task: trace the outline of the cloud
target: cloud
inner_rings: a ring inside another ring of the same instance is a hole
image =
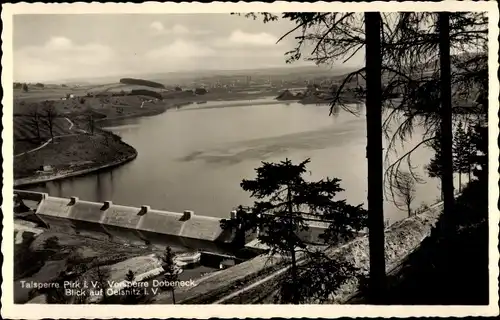
[[[164,27],[162,23],[158,21],[157,21],[150,23],[150,28],[158,32],[160,32],[164,31]]]
[[[221,38],[217,39],[214,43],[215,46],[224,48],[229,47],[266,47],[277,46],[278,38],[271,34],[265,32],[257,33],[249,33],[242,31],[238,29],[233,31],[227,38]]]
[[[80,75],[85,74],[92,75],[99,71],[102,66],[106,64],[112,64],[115,58],[115,53],[110,47],[96,43],[76,44],[66,37],[52,36],[44,45],[38,46],[28,46],[18,49],[14,54],[14,74],[16,79],[40,80],[51,79],[56,79],[69,73],[72,73]]]
[[[150,29],[152,29],[154,34],[159,35],[167,34],[174,35],[189,35],[187,34],[199,35],[208,34],[212,32],[209,30],[196,30],[190,29],[182,25],[178,24],[177,24],[170,28],[165,28],[165,27],[162,22],[157,21],[155,21],[150,24]]]
[[[196,58],[212,56],[216,54],[216,51],[209,47],[205,45],[196,42],[177,39],[172,43],[156,49],[151,50],[145,54],[146,58],[151,59],[177,59]]]
[[[233,33],[234,37],[225,37],[227,47],[219,47],[209,37],[204,37],[195,41],[185,37],[180,37],[169,43],[154,48],[118,49],[114,50],[109,46],[98,43],[77,43],[66,37],[56,36],[51,37],[43,45],[22,47],[14,52],[14,81],[41,82],[77,78],[97,78],[101,76],[119,76],[131,74],[143,74],[148,72],[189,71],[205,69],[242,69],[284,64],[284,48],[280,46],[265,46],[263,41],[254,45],[256,37],[246,41],[240,39],[241,33]],[[183,32],[178,27],[176,32]]]
[[[284,65],[283,48],[271,47],[229,47],[221,48],[214,45],[213,42],[206,39],[198,41],[192,41],[184,39],[177,39],[171,43],[149,51],[143,57],[143,66],[155,66],[163,70],[181,71],[203,69],[242,69],[272,65]]]
[[[47,48],[56,50],[61,49],[67,49],[72,47],[72,42],[70,39],[63,37],[53,37],[46,43],[45,47]]]

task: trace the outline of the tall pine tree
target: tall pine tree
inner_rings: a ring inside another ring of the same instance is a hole
[[[306,181],[303,176],[307,172],[306,165],[311,161],[308,159],[298,164],[293,164],[290,159],[278,163],[271,163],[263,162],[261,167],[256,169],[257,175],[255,179],[242,181],[241,186],[244,190],[250,192],[252,197],[256,200],[247,215],[241,215],[238,219],[240,225],[244,225],[246,229],[259,229],[258,238],[261,242],[269,247],[271,255],[280,255],[290,267],[290,277],[283,284],[287,289],[287,295],[282,297],[282,302],[297,304],[306,298],[302,294],[298,260],[304,256],[298,254],[308,252],[308,240],[309,221],[321,219],[331,222],[330,226],[325,232],[323,238],[325,242],[337,244],[351,238],[366,226],[366,213],[360,206],[353,206],[346,204],[345,200],[334,201],[335,194],[344,190],[339,185],[340,180],[335,178],[328,178],[317,181]]]

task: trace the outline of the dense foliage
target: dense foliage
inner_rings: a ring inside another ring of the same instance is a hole
[[[165,89],[165,87],[163,84],[147,80],[130,78],[122,78],[121,80],[120,78],[120,83],[132,85],[139,85],[146,86],[154,88],[158,88]]]
[[[482,127],[487,117],[488,103],[488,15],[484,12],[406,12],[381,13],[380,52],[366,52],[366,55],[382,55],[382,98],[387,114],[382,126],[388,141],[385,151],[386,157],[385,181],[390,198],[396,199],[403,181],[401,173],[405,170],[417,181],[417,175],[411,160],[412,153],[421,146],[432,145],[436,151],[436,158],[429,166],[430,172],[442,179],[442,189],[445,196],[445,216],[451,216],[453,212],[453,169],[458,172],[473,171],[476,177],[484,176],[478,180],[485,181],[487,160],[484,156],[487,148],[487,142],[482,151],[475,152],[473,145],[463,132],[458,131],[456,135],[458,141],[452,150],[452,119],[463,118],[467,128],[477,127],[474,139],[485,140],[477,137],[487,135]],[[256,19],[259,14],[265,23],[281,19],[292,23],[296,26],[281,37],[279,41],[290,35],[296,40],[296,48],[286,53],[288,63],[303,59],[313,61],[317,64],[345,63],[369,43],[366,28],[368,14],[353,12],[286,12],[281,14],[263,13],[246,13],[245,16]],[[366,96],[366,66],[347,75],[333,94],[334,98],[331,104],[331,114],[337,105],[351,111],[342,94],[354,80],[357,84],[359,97]],[[397,154],[396,145],[412,140],[416,127],[424,130],[421,141],[413,148],[402,154]],[[376,254],[371,259],[373,264],[383,270],[383,254]],[[373,252],[379,253],[384,250],[379,236],[372,247]],[[453,237],[453,226],[449,224],[443,237]],[[368,187],[376,193],[381,186],[372,184]],[[374,223],[369,226],[376,233],[380,226]],[[474,157],[480,170],[471,165]],[[460,266],[447,265],[451,270]],[[391,159],[390,155],[396,155],[397,160]],[[373,150],[372,156],[381,150]],[[430,282],[429,287],[436,287]],[[367,156],[370,160],[370,149]],[[379,68],[370,70],[377,72]],[[451,103],[451,111],[447,110]],[[379,120],[375,117],[369,120]]]
[[[430,237],[425,239],[418,250],[410,256],[404,267],[404,272],[398,275],[401,281],[395,281],[387,296],[387,303],[394,304],[416,304],[461,305],[488,304],[489,300],[488,293],[489,277],[488,265],[489,261],[488,254],[488,192],[487,181],[482,179],[473,181],[464,188],[461,196],[456,201],[453,219],[447,228],[441,228],[442,220],[437,226]]]
[[[472,162],[474,168],[473,172],[475,178],[466,185],[456,200],[453,213],[450,217],[441,216],[429,237],[424,240],[419,248],[403,263],[401,271],[389,278],[389,289],[386,295],[385,304],[396,304],[455,305],[485,305],[489,303],[488,287],[489,276],[488,194],[488,126],[479,126],[474,129],[473,140],[474,148],[479,151]],[[360,303],[366,303],[362,298]]]
[[[257,177],[252,180],[242,180],[241,187],[257,200],[251,208],[245,209],[240,206],[234,219],[221,219],[221,227],[226,228],[234,228],[239,237],[239,241],[243,242],[245,233],[250,230],[257,231],[258,240],[269,247],[271,255],[280,256],[287,262],[290,271],[281,284],[280,303],[299,303],[321,298],[326,300],[350,274],[354,272],[354,268],[345,261],[333,261],[315,247],[309,246],[310,242],[317,242],[320,238],[323,246],[334,246],[349,240],[356,236],[366,225],[366,212],[361,205],[354,206],[347,204],[345,200],[334,200],[335,195],[343,190],[340,186],[340,179],[328,178],[317,181],[305,181],[304,176],[309,159],[294,165],[290,159],[277,163],[263,162],[261,167],[256,169]],[[329,224],[326,229],[322,229],[319,239],[313,239],[312,223],[316,220]],[[323,283],[323,289],[311,296],[311,291],[300,285],[307,278],[307,283]],[[336,270],[328,277],[324,278],[324,272]]]
[[[453,138],[453,145],[452,149],[453,155],[453,171],[459,174],[459,191],[461,191],[461,178],[462,174],[467,174],[470,181],[477,165],[481,165],[477,162],[479,152],[482,152],[477,144],[481,142],[481,132],[485,128],[480,124],[476,124],[474,127],[470,126],[466,128],[462,122],[459,122],[455,131]],[[428,146],[435,152],[434,156],[426,167],[427,172],[430,177],[441,177],[442,172],[441,145],[439,139],[436,139],[431,141]],[[437,135],[441,134],[438,131]]]

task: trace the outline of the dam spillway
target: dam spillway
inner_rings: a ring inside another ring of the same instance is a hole
[[[83,236],[106,241],[118,242],[138,246],[150,245],[171,246],[205,251],[223,254],[232,254],[234,250],[241,249],[241,244],[235,245],[235,229],[223,229],[220,222],[221,218],[201,215],[196,214],[192,211],[187,210],[182,213],[150,209],[150,206],[133,207],[114,204],[110,201],[105,201],[101,203],[81,200],[76,197],[67,198],[53,197],[46,193],[20,190],[14,190],[16,201],[20,203],[31,203],[36,219],[52,231]],[[300,231],[298,235],[303,241],[310,243],[323,243],[321,237],[327,226],[310,221],[309,229]],[[256,239],[257,234],[251,233],[245,236],[247,245],[258,251],[266,250],[261,247]]]
[[[76,197],[66,198],[52,197],[45,193],[26,191],[14,190],[15,197],[22,201],[36,203],[35,216],[52,231],[78,235],[110,241],[127,243],[133,245],[148,245],[173,246],[217,252],[228,252],[234,238],[232,230],[223,230],[220,225],[220,218],[197,215],[191,211],[180,213],[152,209],[148,206],[134,207],[113,204],[110,200],[100,203],[80,200]]]

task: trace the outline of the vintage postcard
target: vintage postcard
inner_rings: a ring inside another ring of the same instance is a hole
[[[148,318],[381,317],[498,315],[498,105],[498,8],[493,1],[438,2],[306,3],[279,2],[266,3],[20,4],[2,4],[3,172],[2,317],[14,319],[51,318]]]

